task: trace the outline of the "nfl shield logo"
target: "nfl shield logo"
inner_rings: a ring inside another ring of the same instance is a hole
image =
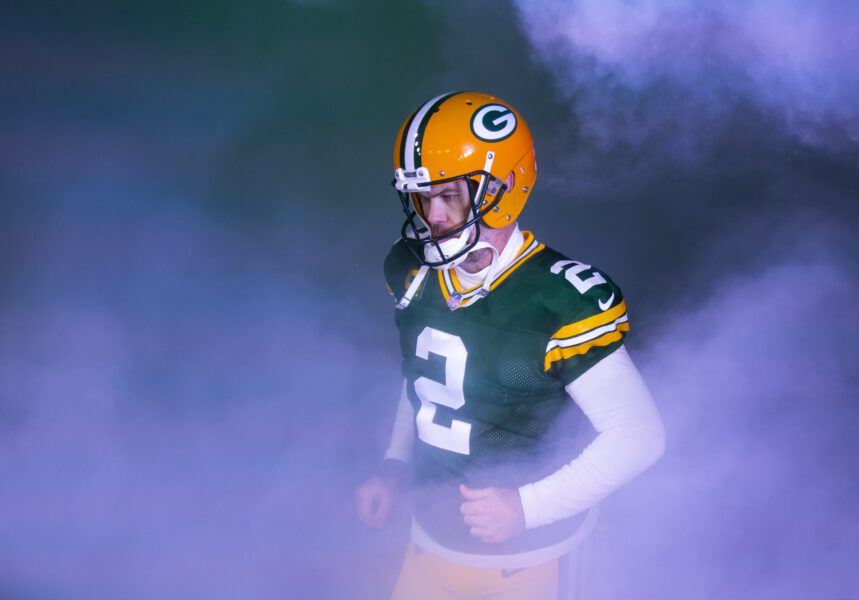
[[[448,299],[447,303],[450,309],[453,310],[457,309],[460,305],[462,300],[462,295],[456,292],[452,294]]]

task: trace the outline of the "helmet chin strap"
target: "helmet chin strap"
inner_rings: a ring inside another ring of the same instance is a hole
[[[454,255],[461,251],[467,244],[470,234],[474,230],[474,226],[470,225],[459,234],[459,236],[439,242],[438,246],[434,245],[427,245],[424,249],[424,253],[425,259],[429,262],[440,262],[448,256]],[[450,268],[463,261],[468,255],[470,251],[462,256],[445,264],[440,265],[433,267],[439,270],[445,270]]]
[[[485,277],[480,289],[477,293],[482,296],[486,296],[492,283],[494,280],[499,264],[499,251],[493,246],[487,242],[483,241],[479,241],[472,250],[467,253],[466,256],[477,250],[486,249],[490,250],[492,254],[492,258],[490,264],[485,268],[486,272]]]
[[[492,259],[490,265],[485,268],[486,274],[483,282],[480,288],[470,293],[469,296],[476,294],[484,297],[489,294],[489,289],[495,278],[499,266],[499,258],[500,254],[496,248],[487,242],[483,241],[478,241],[472,249],[461,257],[450,263],[433,268],[438,270],[452,268],[464,261],[467,256],[473,252],[478,250],[487,249],[491,251],[492,255]],[[396,305],[397,309],[402,310],[408,307],[418,289],[419,289],[429,270],[428,266],[422,265],[404,295]],[[458,306],[450,305],[451,310],[455,310]]]
[[[395,306],[396,309],[402,310],[408,307],[427,274],[429,267],[423,264],[419,269],[410,285],[403,296]]]

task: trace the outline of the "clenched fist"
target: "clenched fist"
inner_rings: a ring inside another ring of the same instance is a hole
[[[470,533],[485,542],[490,543],[501,543],[515,536],[525,529],[525,518],[518,489],[497,488],[472,489],[464,485],[460,485],[460,492],[465,500],[461,505],[460,510],[464,517],[464,522],[471,527]]]
[[[366,524],[375,527],[382,527],[387,521],[398,497],[400,482],[404,465],[400,461],[386,460],[383,464],[382,472],[368,480],[356,490],[356,508],[359,519]]]

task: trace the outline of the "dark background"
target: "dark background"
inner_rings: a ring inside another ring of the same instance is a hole
[[[6,3],[0,19],[0,597],[383,598],[391,589],[408,531],[406,509],[382,532],[363,528],[352,514],[353,488],[374,471],[387,441],[400,382],[392,307],[381,277],[381,261],[399,232],[401,208],[390,186],[393,137],[408,113],[429,97],[454,89],[486,90],[516,105],[534,134],[541,175],[520,223],[549,245],[607,271],[623,287],[634,325],[628,346],[652,388],[666,422],[669,452],[650,472],[609,499],[586,554],[587,598],[858,598],[855,558],[859,553],[857,386],[859,139],[856,7],[849,2],[576,2],[359,2],[306,0],[288,2]]]

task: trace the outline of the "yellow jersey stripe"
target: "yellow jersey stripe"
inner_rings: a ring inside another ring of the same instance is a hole
[[[445,279],[445,271],[439,269],[438,274],[438,278],[441,291],[444,298],[446,302],[449,300],[450,294],[447,287]]]
[[[546,247],[542,244],[539,244],[523,254],[524,250],[529,246],[524,243],[523,249],[511,265],[497,276],[490,285],[488,290],[492,291],[499,285],[514,271],[532,257],[541,251]],[[466,306],[474,302],[480,296],[472,296],[463,301],[463,306]],[[478,289],[481,286],[476,286],[465,293]],[[533,235],[529,232],[527,232],[533,239]]]
[[[556,347],[546,353],[544,361],[544,371],[548,371],[553,363],[577,355],[584,354],[593,347],[599,347],[606,346],[623,338],[623,332],[630,330],[628,322],[624,322],[617,326],[616,330],[605,334],[593,340],[588,341],[578,345],[564,348],[560,347]]]
[[[482,286],[479,284],[467,290],[463,289],[461,284],[456,274],[455,269],[450,269],[445,272],[450,273],[450,281],[452,285],[453,290],[461,294],[465,294],[477,289]]]
[[[538,244],[533,250],[519,257],[504,271],[494,280],[490,286],[490,290],[492,290],[505,280],[510,274],[532,257],[541,251],[545,248],[545,244]]]
[[[551,338],[547,346],[546,353],[555,347],[559,347],[563,348],[576,346],[580,344],[597,338],[606,333],[615,331],[620,324],[628,322],[628,316],[625,314],[612,322],[607,324],[590,330],[586,332],[572,337],[561,339],[557,339]]]
[[[530,246],[534,240],[534,236],[532,232],[528,231],[523,231],[523,243],[514,260],[514,263]]]
[[[439,283],[442,294],[446,303],[454,292],[462,296],[470,292],[477,290],[480,286],[476,286],[467,291],[461,291],[461,287],[455,273],[454,269],[446,269],[438,272]],[[474,296],[463,297],[460,301],[459,307],[463,307],[468,305],[474,300]]]
[[[622,302],[611,309],[565,326],[561,328],[552,335],[552,339],[561,339],[575,336],[587,331],[607,324],[615,320],[627,312],[625,301],[620,301]]]
[[[535,241],[533,233],[528,231],[522,231],[524,241],[514,260],[505,270],[500,273],[490,285],[489,289],[493,290],[515,270],[546,247],[541,243],[532,248]],[[455,292],[464,296],[479,289],[480,285],[471,288],[467,290],[463,290],[454,269],[438,270],[438,278],[441,291],[446,302],[448,301],[452,293]],[[475,301],[480,296],[474,295],[462,299],[460,307],[467,306]]]

